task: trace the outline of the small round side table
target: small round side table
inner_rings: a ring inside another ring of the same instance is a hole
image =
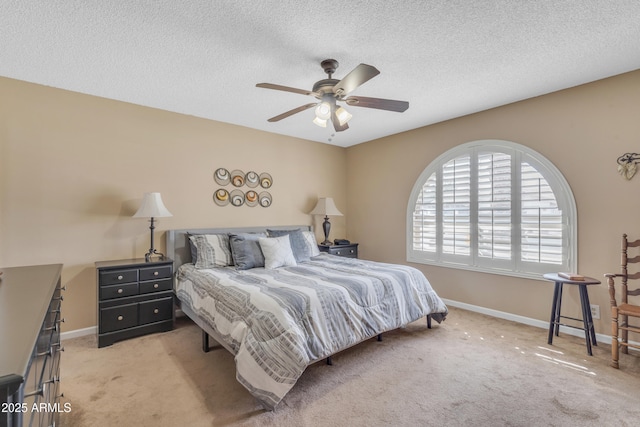
[[[556,273],[547,273],[543,275],[544,279],[555,282],[548,338],[548,344],[552,344],[553,335],[559,336],[559,327],[562,326],[578,329],[583,329],[585,333],[585,340],[588,354],[592,356],[592,345],[597,346],[595,333],[588,294],[587,289],[587,285],[600,285],[600,281],[590,277],[584,277],[584,280],[571,280],[560,276]],[[561,315],[561,307],[563,287],[564,284],[574,285],[578,285],[582,312],[582,319],[579,319]],[[584,322],[582,327],[573,326],[561,323],[561,318]]]

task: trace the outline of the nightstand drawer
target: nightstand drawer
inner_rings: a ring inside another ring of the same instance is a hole
[[[132,327],[136,326],[138,323],[138,304],[136,303],[124,305],[110,308],[100,309],[100,333],[109,332]]]
[[[120,285],[100,286],[100,300],[118,298],[127,296],[136,295],[139,293],[138,283],[128,283]]]
[[[99,284],[102,286],[106,285],[110,285],[122,283],[138,282],[138,269],[128,269],[125,270],[100,271],[99,278]]]
[[[143,302],[139,306],[140,324],[145,324],[165,320],[172,319],[173,313],[172,314],[173,306],[173,297],[169,295],[169,297]]]
[[[358,258],[358,243],[352,243],[344,245],[318,245],[319,250],[322,252],[326,252],[330,254],[343,257],[354,258]]]
[[[170,279],[155,280],[144,282],[140,282],[140,294],[170,290],[172,289],[172,281],[171,277]]]
[[[337,247],[339,248],[331,248],[329,251],[330,254],[332,254],[345,257],[350,257],[357,258],[357,248],[341,248]]]
[[[163,266],[159,266],[148,268],[140,268],[140,274],[139,281],[146,281],[164,278],[171,278],[172,274],[172,265],[167,265]]]

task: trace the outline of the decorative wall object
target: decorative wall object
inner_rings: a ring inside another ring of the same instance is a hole
[[[635,174],[637,169],[637,165],[640,160],[640,154],[636,153],[627,153],[617,158],[618,169],[617,167],[619,173],[629,181]]]
[[[237,189],[231,189],[219,188],[214,192],[213,197],[214,202],[219,206],[225,206],[229,205],[238,207],[244,205],[251,207],[259,206],[264,207],[269,207],[272,202],[272,197],[270,193],[266,191],[259,192],[255,190],[259,187],[266,189],[270,188],[273,183],[273,177],[268,173],[264,172],[259,174],[253,170],[246,173],[237,169],[230,171],[224,168],[218,168],[214,173],[214,179],[217,184],[221,186],[231,186]],[[246,192],[240,189],[245,186],[249,188]]]

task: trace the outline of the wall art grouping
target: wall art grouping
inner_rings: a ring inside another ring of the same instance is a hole
[[[221,186],[229,186],[236,187],[236,189],[230,188],[231,189],[220,188],[215,191],[213,197],[214,202],[220,206],[224,206],[229,205],[238,207],[244,205],[251,207],[257,206],[268,207],[272,204],[272,195],[267,191],[262,190],[271,188],[273,180],[270,174],[265,172],[259,174],[253,171],[245,173],[240,170],[234,170],[230,172],[224,168],[218,168],[214,173],[214,179],[217,184]],[[240,188],[245,186],[250,189],[244,191]]]

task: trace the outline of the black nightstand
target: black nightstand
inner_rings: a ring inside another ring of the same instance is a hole
[[[147,262],[143,259],[96,262],[97,292],[97,335],[98,347],[104,347],[120,340],[156,332],[173,330],[174,324],[173,275],[173,260],[167,259],[160,261]]]
[[[352,243],[345,245],[318,245],[319,251],[339,256],[353,258],[358,258],[358,243]]]

